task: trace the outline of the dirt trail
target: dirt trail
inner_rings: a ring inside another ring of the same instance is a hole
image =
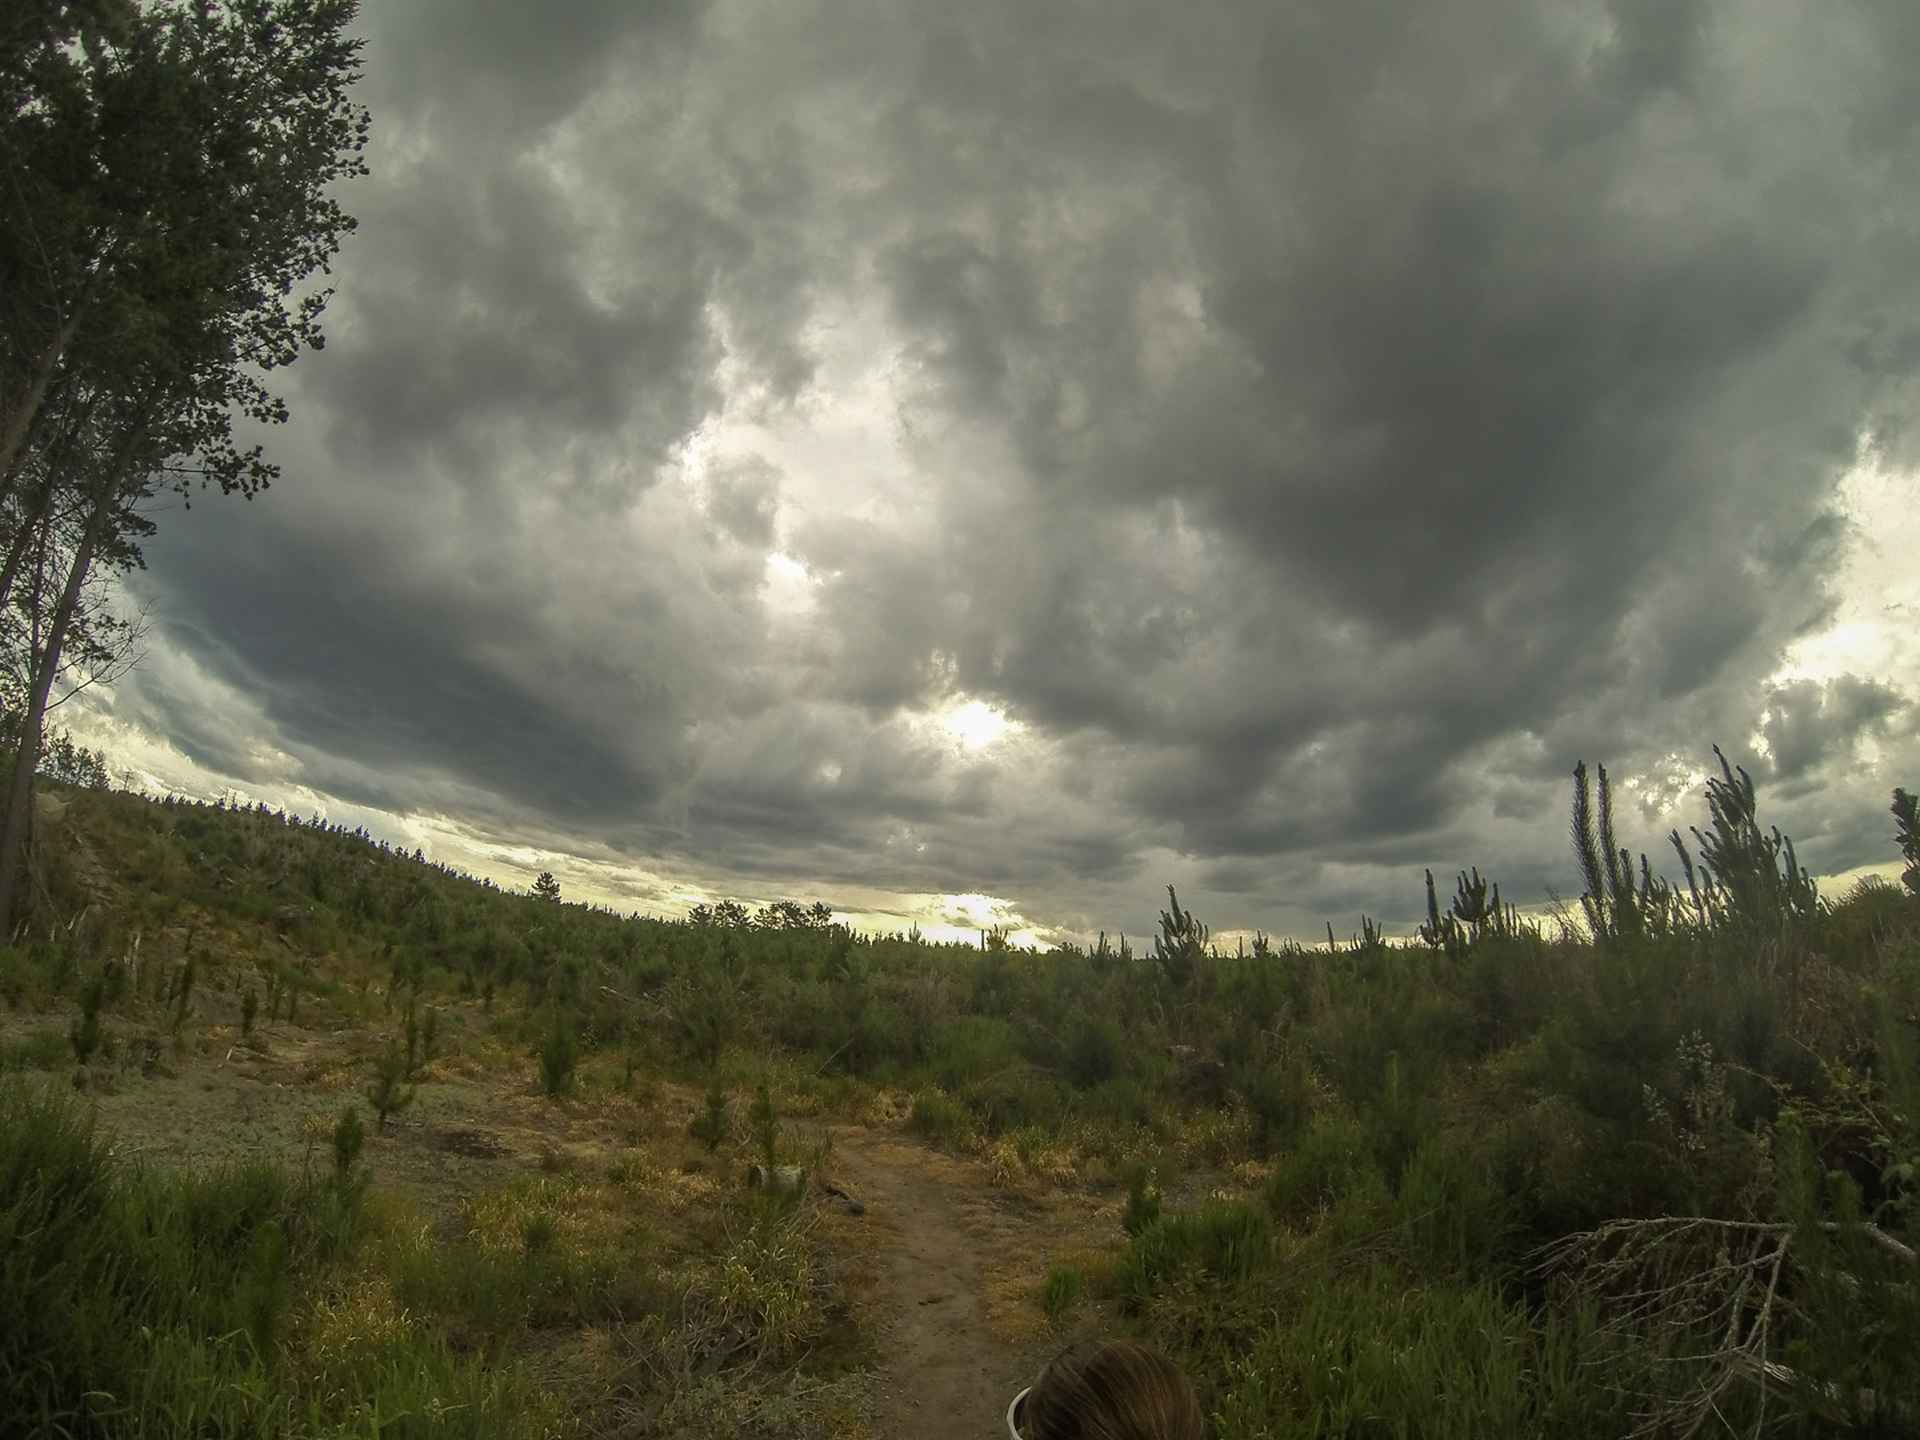
[[[956,1161],[884,1132],[835,1127],[834,1168],[867,1207],[865,1219],[873,1252],[881,1326],[881,1403],[874,1434],[881,1437],[923,1436],[925,1440],[982,1440],[1003,1433],[1004,1406],[1035,1368],[1034,1347],[999,1338],[990,1327],[987,1267],[1003,1244],[978,1210],[978,1184]]]

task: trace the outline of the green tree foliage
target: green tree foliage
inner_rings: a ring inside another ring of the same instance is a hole
[[[532,885],[532,894],[540,900],[557,903],[561,898],[560,884],[551,872],[542,870]]]
[[[1670,837],[1686,873],[1696,912],[1719,924],[1735,926],[1753,935],[1778,935],[1784,927],[1804,927],[1816,918],[1819,906],[1817,887],[1797,860],[1792,841],[1775,827],[1763,832],[1757,820],[1755,786],[1743,766],[1736,770],[1716,745],[1713,751],[1721,766],[1723,776],[1707,780],[1711,834],[1689,827],[1700,848],[1700,873],[1697,883],[1693,861],[1677,830]]]
[[[212,484],[250,494],[272,479],[274,467],[234,441],[234,419],[276,424],[287,414],[262,377],[320,342],[319,319],[330,293],[305,284],[333,255],[352,222],[335,195],[336,182],[362,172],[368,115],[349,100],[361,42],[348,36],[354,0],[234,0],[227,4],[38,0],[9,18],[0,50],[0,154],[6,155],[10,222],[0,229],[0,512],[5,542],[0,608],[13,600],[30,555],[48,583],[30,587],[47,601],[25,659],[24,703],[0,839],[0,933],[9,930],[46,710],[54,683],[74,659],[100,661],[103,617],[88,623],[85,595],[96,565],[119,569],[138,562],[138,541],[152,530],[140,507],[158,488]]]
[[[1598,767],[1598,819],[1589,789],[1586,768],[1582,761],[1574,769],[1574,796],[1571,828],[1575,852],[1585,888],[1580,900],[1589,929],[1597,941],[1624,942],[1644,934],[1665,934],[1677,925],[1676,902],[1670,886],[1653,874],[1648,857],[1641,855],[1637,878],[1630,852],[1617,844],[1613,825],[1611,786],[1604,766]]]
[[[1207,961],[1208,930],[1192,913],[1181,909],[1174,888],[1171,884],[1168,888],[1170,909],[1160,911],[1160,934],[1155,940],[1153,958],[1171,989],[1177,994],[1186,992],[1192,985]]]
[[[1896,842],[1900,848],[1905,865],[1902,879],[1906,887],[1916,895],[1920,895],[1920,800],[1903,789],[1895,788],[1891,808],[1896,820]]]

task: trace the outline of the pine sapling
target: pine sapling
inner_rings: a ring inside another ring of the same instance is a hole
[[[83,990],[81,996],[81,1016],[70,1029],[70,1040],[77,1060],[84,1065],[99,1046],[101,1033],[98,1015],[105,994],[105,980],[97,975]]]
[[[406,1051],[407,1076],[410,1080],[416,1076],[420,1063],[420,1046],[421,1034],[415,994],[409,994],[404,1014],[404,1028]]]
[[[183,964],[175,989],[173,1025],[176,1032],[184,1023],[188,1013],[197,972],[197,961],[190,949]]]
[[[333,1133],[333,1146],[336,1184],[344,1191],[350,1187],[355,1166],[361,1154],[364,1143],[364,1128],[355,1105],[347,1105],[342,1111]]]
[[[374,1076],[366,1091],[369,1102],[376,1111],[378,1129],[384,1133],[389,1116],[405,1109],[414,1099],[415,1087],[406,1084],[407,1060],[398,1040],[390,1039],[381,1058],[376,1064]]]
[[[550,1024],[539,1055],[543,1090],[549,1097],[557,1097],[571,1091],[577,1059],[577,1048],[573,1030],[558,1005],[552,1007]]]
[[[705,1099],[705,1109],[688,1125],[691,1137],[701,1140],[709,1154],[714,1153],[725,1139],[729,1131],[728,1098],[717,1077],[710,1083]]]
[[[775,1168],[779,1125],[778,1118],[768,1083],[763,1080],[757,1087],[749,1112],[749,1124],[763,1164],[769,1173]]]

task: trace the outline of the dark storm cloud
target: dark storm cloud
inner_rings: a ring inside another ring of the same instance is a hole
[[[1901,694],[1879,682],[1846,675],[1825,684],[1803,679],[1771,690],[1760,729],[1767,743],[1770,772],[1778,780],[1799,780],[1830,758],[1849,759],[1857,741],[1864,736],[1885,733],[1889,722],[1909,708]]]
[[[1834,485],[1869,423],[1891,462],[1910,457],[1920,339],[1920,162],[1911,5],[1482,1],[1104,6],[1097,14],[1030,6],[393,4],[367,13],[375,175],[347,197],[364,224],[341,263],[329,348],[292,372],[287,482],[259,503],[166,523],[149,580],[170,645],[246,713],[224,726],[205,685],[147,675],[125,704],[234,775],[298,760],[306,782],[359,803],[438,812],[504,836],[538,833],[710,877],[1012,894],[1028,913],[1145,926],[1164,875],[1239,921],[1311,931],[1323,909],[1416,916],[1422,869],[1493,868],[1514,899],[1560,884],[1566,773],[1582,758],[1642,784],[1622,813],[1657,846],[1680,767],[1760,737],[1822,864],[1882,859],[1877,832],[1843,820],[1920,760],[1906,695],[1884,679],[1772,685],[1783,647],[1833,615]],[[841,402],[834,365],[884,372],[888,461],[804,457],[726,438],[748,424],[802,432]],[[1026,728],[1003,746],[967,754],[919,713],[965,695],[989,700]]]

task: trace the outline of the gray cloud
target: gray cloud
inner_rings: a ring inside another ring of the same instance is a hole
[[[1807,679],[1776,687],[1770,692],[1760,730],[1767,743],[1771,774],[1778,780],[1802,780],[1825,761],[1850,759],[1857,741],[1865,736],[1885,733],[1890,722],[1910,706],[1900,693],[1880,682],[1846,674],[1824,685]]]
[[[345,802],[438,814],[499,836],[537,835],[714,882],[993,892],[1044,919],[1146,928],[1163,877],[1189,885],[1214,920],[1311,932],[1327,908],[1413,917],[1421,868],[1480,863],[1523,900],[1571,882],[1560,856],[1565,775],[1581,757],[1642,783],[1631,819],[1657,845],[1684,764],[1764,738],[1782,823],[1807,828],[1803,854],[1835,870],[1885,856],[1878,830],[1843,819],[1920,766],[1904,675],[1775,682],[1783,648],[1837,613],[1835,484],[1870,426],[1890,464],[1910,464],[1920,338],[1920,108],[1909,79],[1920,41],[1911,6],[1718,3],[1127,5],[1088,17],[1030,7],[715,3],[673,7],[380,5],[367,16],[375,175],[348,197],[364,225],[341,262],[330,346],[292,371],[286,482],[258,503],[165,516],[144,587],[177,663],[131,681],[122,711],[239,777],[286,767]],[[972,696],[1025,727],[975,752],[925,715]]]

